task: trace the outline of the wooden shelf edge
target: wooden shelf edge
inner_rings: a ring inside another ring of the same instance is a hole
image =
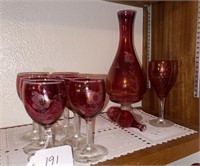
[[[199,136],[199,132],[195,134],[190,135],[180,138],[158,145],[135,152],[118,158],[114,158],[114,159],[103,162],[96,165],[94,166],[107,165],[164,165],[172,162],[185,157],[196,152],[200,151],[200,146],[199,141],[200,143]]]
[[[140,1],[130,0],[105,0],[103,1],[118,3],[122,4],[127,5],[138,7],[144,7],[144,6],[160,2],[161,1],[155,1],[157,0],[153,1],[149,1],[145,0]]]

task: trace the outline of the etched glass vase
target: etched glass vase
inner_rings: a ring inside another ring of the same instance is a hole
[[[117,12],[117,14],[119,22],[119,43],[117,52],[113,62],[109,70],[108,74],[106,78],[106,89],[111,101],[121,104],[121,110],[128,110],[132,109],[131,103],[132,104],[138,102],[141,100],[146,90],[146,80],[143,72],[139,62],[138,61],[134,45],[133,44],[133,38],[132,34],[134,21],[135,19],[136,11],[132,10],[122,10]]]

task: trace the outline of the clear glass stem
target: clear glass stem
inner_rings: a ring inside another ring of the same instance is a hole
[[[66,109],[65,108],[64,113],[63,126],[65,127],[69,127],[69,111],[70,110]]]
[[[75,112],[74,114],[74,137],[77,138],[80,136],[80,118]]]
[[[44,129],[44,127],[40,125],[39,126],[39,140],[38,140],[40,145],[44,145],[45,143]]]
[[[131,111],[133,107],[132,106],[131,104],[124,104],[122,103],[120,108],[123,110]]]
[[[86,122],[87,137],[87,138],[86,142],[87,140],[86,145],[86,149],[90,151],[92,147],[94,144],[93,134],[92,127],[92,120],[91,119],[87,119]]]
[[[54,147],[53,140],[53,135],[51,127],[47,127],[49,128],[45,128],[45,133],[47,138],[46,139],[45,146],[44,144],[44,149]]]
[[[165,97],[161,98],[158,98],[159,106],[159,121],[160,123],[164,123],[164,117],[165,103]]]
[[[39,124],[34,121],[32,123],[32,129],[33,135],[32,140],[35,141],[33,140],[38,140],[39,139],[38,134],[39,136]]]

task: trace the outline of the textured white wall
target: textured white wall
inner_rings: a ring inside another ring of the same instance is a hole
[[[90,73],[107,73],[115,55],[118,44],[118,22],[116,12],[122,9],[133,9],[137,10],[137,14],[135,22],[134,36],[136,49],[140,58],[142,55],[142,23],[143,13],[141,8],[136,8],[129,6],[98,0],[85,1],[81,0],[7,0],[1,0],[0,3],[0,87],[0,127],[4,127],[22,124],[32,122],[26,113],[23,106],[16,93],[15,81],[17,72],[30,71],[47,71],[51,72],[58,71],[74,71]]]

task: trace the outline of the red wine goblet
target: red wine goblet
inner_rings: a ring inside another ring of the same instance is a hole
[[[32,142],[24,147],[23,150],[26,154],[29,154],[29,152],[35,151],[40,149],[43,148],[44,145],[46,140],[45,139],[44,131],[44,127],[34,121],[33,122],[33,128],[34,128],[33,132],[35,135],[32,140]],[[24,81],[33,81],[46,80],[51,78],[48,76],[35,76],[29,75],[27,76],[21,77],[20,80],[20,84],[19,82],[20,88],[19,86],[20,92],[21,95],[22,93],[22,86]]]
[[[47,72],[20,72],[22,73],[18,73],[16,79],[16,87],[17,93],[19,97],[19,98],[22,102],[22,95],[21,97],[22,89],[22,79],[25,78],[39,78],[48,76],[50,74]],[[32,124],[33,128],[32,126],[32,131],[29,131],[24,134],[22,138],[22,139],[30,141],[34,141],[38,139],[38,135],[40,126],[37,123],[33,121]]]
[[[51,139],[55,136],[52,133],[51,126],[59,119],[63,112],[65,107],[66,101],[66,91],[64,81],[60,79],[46,79],[42,80],[41,79],[37,80],[25,80],[23,81],[22,92],[22,100],[26,110],[29,116],[36,122],[41,125],[45,127],[45,133],[47,137],[45,145],[42,149],[47,148],[58,146],[60,146],[60,142],[55,139]]]
[[[87,142],[85,146],[79,146],[81,147],[75,149],[74,152],[74,158],[76,161],[83,162],[94,162],[99,160],[106,156],[108,153],[108,149],[101,145],[94,144],[92,128],[92,121],[101,111],[104,105],[106,93],[105,88],[105,82],[103,79],[87,78],[83,78],[81,79],[74,79],[70,82],[69,91],[69,99],[74,111],[84,119],[85,119],[86,123],[87,135]]]
[[[164,119],[165,103],[165,101],[166,97],[174,85],[177,77],[178,71],[178,61],[176,60],[152,60],[149,64],[148,73],[149,71],[149,79],[153,88],[155,91],[158,97],[159,107],[159,117],[158,119],[154,119],[149,122],[152,125],[158,127],[169,127],[173,125],[174,123],[168,120]]]

